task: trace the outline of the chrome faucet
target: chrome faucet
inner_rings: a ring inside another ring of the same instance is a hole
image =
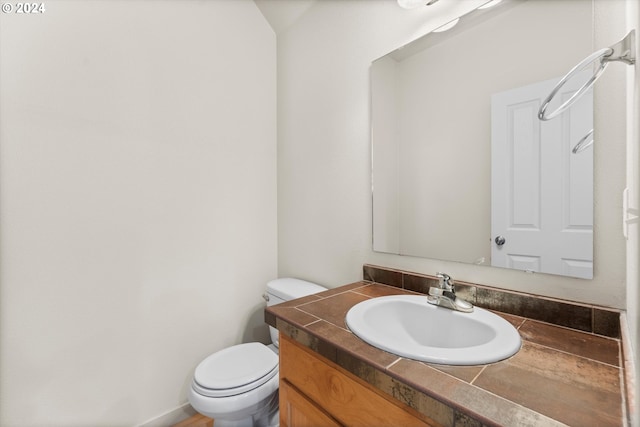
[[[427,297],[428,302],[431,304],[462,312],[468,313],[473,311],[473,305],[470,303],[456,296],[455,291],[451,277],[445,273],[439,272],[435,274],[439,281],[439,287],[429,287],[429,294]]]

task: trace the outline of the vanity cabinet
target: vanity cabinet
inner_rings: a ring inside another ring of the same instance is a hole
[[[415,411],[407,406],[378,391],[355,376],[281,333],[280,343],[280,424],[284,427],[351,426],[433,426]]]

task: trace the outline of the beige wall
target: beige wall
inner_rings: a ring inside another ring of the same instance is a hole
[[[261,297],[266,282],[276,276],[276,37],[253,2],[232,0],[200,1],[47,1],[44,15],[0,15],[0,283],[0,426],[133,426],[184,404],[192,370],[204,356],[233,343],[266,338]]]
[[[476,6],[483,1],[439,2],[432,6],[407,11],[398,7],[395,2],[319,1],[293,27],[278,36],[279,155],[278,159],[279,275],[298,275],[331,287],[361,279],[361,263],[371,263],[432,274],[443,270],[456,279],[473,281],[538,294],[617,307],[625,306],[625,244],[621,231],[622,190],[625,184],[624,77],[620,83],[619,74],[625,70],[615,65],[599,80],[595,95],[596,103],[603,92],[618,94],[614,100],[595,110],[597,139],[602,142],[595,147],[595,263],[593,280],[583,280],[440,261],[372,252],[369,83],[369,67],[372,61]],[[595,47],[608,46],[623,36],[618,9],[624,10],[624,0],[598,0],[597,11],[604,9],[606,17],[597,22],[600,29],[594,42]]]

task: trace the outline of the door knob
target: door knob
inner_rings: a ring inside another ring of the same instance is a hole
[[[495,238],[495,243],[499,246],[501,246],[505,244],[506,240],[503,236],[500,235]]]

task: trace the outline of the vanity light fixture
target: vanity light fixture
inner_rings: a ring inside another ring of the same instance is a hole
[[[413,9],[422,6],[426,5],[427,6],[431,5],[437,2],[439,0],[397,0],[398,5],[403,8],[406,9]]]
[[[460,18],[457,18],[433,30],[434,33],[442,32],[446,31],[452,28],[459,22]]]

